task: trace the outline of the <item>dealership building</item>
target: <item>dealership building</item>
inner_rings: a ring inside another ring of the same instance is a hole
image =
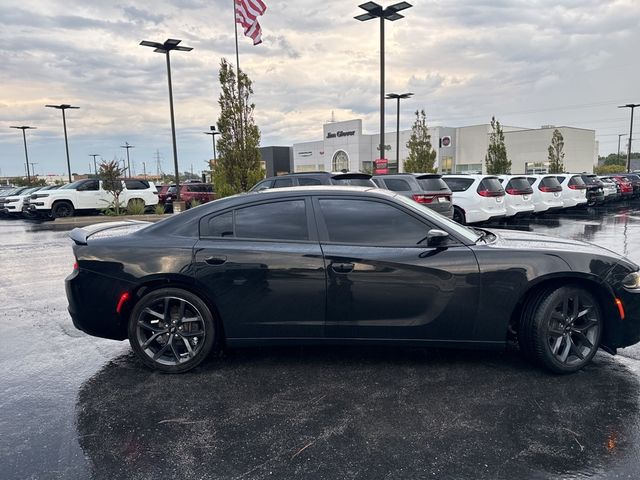
[[[364,134],[361,119],[326,123],[323,127],[321,140],[293,144],[293,172],[315,171],[372,171],[375,160],[380,158],[380,134]],[[546,173],[548,168],[548,150],[553,132],[557,128],[564,137],[564,165],[567,172],[592,172],[598,157],[598,144],[595,139],[595,131],[565,126],[553,126],[547,125],[537,129],[503,126],[507,154],[512,163],[512,173]],[[432,144],[437,154],[435,164],[439,173],[487,173],[484,161],[488,146],[491,129],[490,124],[460,127],[429,127]],[[396,131],[385,132],[385,156],[391,171],[403,171],[404,162],[409,153],[407,146],[412,130],[401,130],[400,134],[399,169],[396,163]]]

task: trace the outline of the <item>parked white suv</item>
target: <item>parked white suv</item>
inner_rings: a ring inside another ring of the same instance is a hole
[[[558,181],[555,175],[549,174],[544,174],[540,175],[528,175],[527,179],[531,186],[533,191],[534,212],[539,213],[556,210],[564,208],[563,195],[563,188]]]
[[[580,174],[561,174],[555,176],[560,183],[563,189],[562,195],[564,208],[569,208],[581,205],[585,205],[588,201],[586,195],[587,191],[587,187]]]
[[[452,200],[454,207],[454,220],[461,224],[482,222],[505,217],[507,213],[505,205],[505,192],[497,176],[489,175],[446,175],[442,177],[452,192]]]
[[[72,216],[78,211],[99,211],[110,207],[114,200],[113,195],[103,189],[103,182],[96,179],[88,179],[78,181],[65,185],[57,190],[40,192],[36,192],[31,195],[29,201],[29,212],[38,216],[55,218]],[[158,202],[158,197],[155,185],[151,182],[134,179],[124,179],[123,184],[123,190],[120,196],[120,204],[126,207],[134,200],[142,200],[146,206],[155,206]]]
[[[521,175],[499,175],[498,177],[505,191],[505,205],[507,212],[507,217],[527,215],[534,212],[533,195],[533,191],[525,176]]]

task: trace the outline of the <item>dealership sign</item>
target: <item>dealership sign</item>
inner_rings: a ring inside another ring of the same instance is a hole
[[[339,131],[334,133],[332,132],[328,132],[327,134],[327,138],[334,138],[339,137],[354,136],[355,134],[355,130],[351,131]]]
[[[383,158],[379,158],[379,159],[374,160],[374,168],[373,173],[377,175],[380,174],[388,174],[389,172],[388,164],[388,160]]]

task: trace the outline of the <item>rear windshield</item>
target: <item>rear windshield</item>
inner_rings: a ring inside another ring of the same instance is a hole
[[[452,192],[460,192],[465,191],[473,184],[474,180],[471,178],[446,178],[442,178],[446,184]]]
[[[513,178],[508,182],[507,187],[512,189],[524,191],[531,191],[531,187],[527,179],[523,177],[518,177],[520,178]]]
[[[582,186],[586,186],[586,185],[581,176],[574,176],[569,180],[568,185]]]
[[[478,190],[486,190],[490,192],[502,192],[503,190],[502,186],[498,178],[494,177],[489,177],[483,179],[480,183]]]
[[[598,184],[599,181],[597,177],[595,176],[583,176],[582,178],[585,184],[594,185],[594,184]]]
[[[386,178],[385,183],[388,190],[395,191],[411,191],[412,189],[408,182],[403,179]]]
[[[540,186],[542,186],[550,188],[555,188],[560,187],[561,191],[561,187],[560,183],[556,177],[544,177],[540,182]]]
[[[534,182],[535,184],[536,178],[532,177],[527,177],[527,182],[528,180],[529,185],[533,185]]]
[[[422,178],[417,180],[422,190],[427,191],[435,191],[448,190],[449,188],[442,178]]]

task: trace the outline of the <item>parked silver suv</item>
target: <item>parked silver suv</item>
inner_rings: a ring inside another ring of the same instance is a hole
[[[408,197],[416,201],[449,218],[453,218],[453,205],[451,201],[452,192],[439,174],[421,174],[403,173],[399,174],[377,175],[372,178],[375,183],[381,188],[387,189]]]

